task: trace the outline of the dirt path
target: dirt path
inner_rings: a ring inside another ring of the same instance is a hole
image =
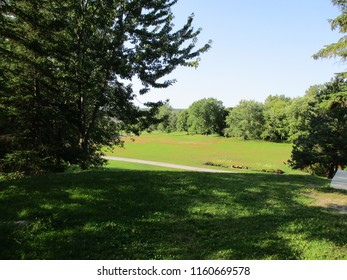
[[[233,173],[235,172],[229,171],[219,170],[204,168],[194,167],[182,165],[167,163],[152,161],[143,160],[126,158],[109,156],[104,156],[103,158],[108,160],[112,160],[128,162],[144,164],[158,166],[171,168],[176,169],[199,172],[218,173]]]

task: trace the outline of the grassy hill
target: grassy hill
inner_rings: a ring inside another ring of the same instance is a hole
[[[215,174],[169,171],[141,171],[142,166],[138,165],[136,170],[115,169],[39,176],[25,179],[0,181],[0,229],[0,259],[347,259],[347,216],[333,210],[316,204],[317,197],[324,196],[346,199],[346,194],[325,188],[330,181],[303,175],[241,174]]]
[[[151,134],[145,135],[133,142],[126,139],[126,149],[115,149],[116,155],[199,166],[206,160],[248,165],[251,169],[266,168],[281,168],[287,172],[282,175],[251,171],[227,174],[195,173],[133,163],[113,162],[106,169],[45,175],[13,180],[0,179],[0,259],[347,259],[347,192],[329,189],[329,180],[291,171],[283,162],[291,151],[289,145],[201,136]]]

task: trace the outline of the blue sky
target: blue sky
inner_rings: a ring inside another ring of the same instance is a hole
[[[312,55],[324,46],[337,41],[342,35],[335,31],[331,31],[328,19],[334,18],[340,13],[337,7],[333,6],[330,0],[247,0],[180,0],[173,8],[177,28],[181,27],[191,13],[195,14],[193,26],[202,29],[197,46],[201,46],[211,38],[213,42],[211,50],[201,56],[200,66],[196,69],[182,67],[175,70],[168,78],[176,78],[177,82],[167,89],[153,90],[148,94],[138,97],[140,102],[170,99],[170,104],[175,108],[186,108],[193,102],[202,98],[213,97],[222,101],[226,107],[236,106],[241,99],[263,101],[271,94],[284,94],[290,97],[303,96],[310,85],[326,83],[338,72],[344,71],[347,66],[337,60],[313,60]]]

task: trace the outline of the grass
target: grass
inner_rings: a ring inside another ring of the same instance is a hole
[[[157,161],[200,167],[212,167],[203,165],[208,161],[221,166],[230,166],[234,165],[241,166],[247,166],[251,171],[264,170],[273,170],[280,169],[287,173],[294,174],[301,174],[301,172],[291,170],[291,168],[285,164],[290,157],[292,145],[285,143],[273,143],[262,141],[246,141],[239,139],[214,136],[188,135],[181,133],[163,134],[165,133],[153,133],[149,134],[144,134],[139,137],[125,138],[125,148],[116,148],[112,151],[106,151],[106,155],[113,155],[123,157]],[[218,169],[226,169],[222,167],[214,167]]]
[[[156,170],[152,167],[130,164],[134,170],[116,169],[38,176],[30,178],[0,181],[0,259],[7,259],[347,259],[347,215],[315,203],[317,196],[336,196],[340,199],[346,199],[347,193],[326,188],[330,181],[310,176],[294,174],[277,175],[257,173],[217,174]],[[144,168],[151,168],[151,170],[140,170]],[[129,169],[129,164],[122,166]]]
[[[83,172],[75,170],[62,174],[51,174],[13,180],[0,177],[0,259],[301,259],[347,259],[347,192],[334,190],[328,187],[330,181],[290,170],[283,162],[289,158],[291,148],[290,144],[280,144],[232,139],[210,136],[189,136],[182,134],[154,134],[141,135],[134,143],[126,137],[126,149],[116,148],[113,153],[118,156],[167,162],[201,167],[207,161],[223,166],[240,165],[249,167],[249,171],[230,174],[199,173],[173,170],[161,167],[114,161],[110,161],[106,169]],[[269,174],[253,171],[261,169],[281,169],[285,171],[284,175]]]

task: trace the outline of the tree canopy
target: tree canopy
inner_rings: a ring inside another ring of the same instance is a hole
[[[332,178],[337,170],[339,166],[347,166],[347,79],[338,75],[332,82],[326,84],[317,96],[315,103],[311,103],[311,108],[308,115],[308,133],[300,135],[294,142],[292,154],[290,163],[294,168],[307,169],[319,175],[323,175]]]
[[[315,54],[312,56],[316,59],[323,58],[335,58],[339,57],[344,61],[346,61],[347,55],[347,35],[343,35],[337,42],[327,45]],[[347,0],[332,0],[333,5],[338,7],[341,13],[341,14],[334,19],[329,20],[332,30],[338,30],[342,34],[347,34]]]
[[[290,104],[291,99],[282,95],[276,95],[274,96],[270,95],[266,100],[264,104],[264,117],[265,121],[264,130],[262,134],[262,138],[272,141],[287,141],[289,134],[289,127],[288,108]]]
[[[246,140],[247,139],[259,139],[263,131],[264,121],[263,108],[263,104],[255,101],[251,101],[241,100],[239,104],[235,107],[230,110],[229,114],[226,118],[226,129],[225,134],[230,137],[241,137]]]
[[[222,136],[224,127],[224,122],[226,114],[225,109],[222,102],[214,98],[205,98],[192,103],[188,110],[188,120],[187,118],[188,132],[191,134],[203,134],[207,135],[216,133]]]
[[[145,94],[152,88],[165,88],[176,82],[164,78],[179,66],[197,67],[200,55],[210,49],[210,42],[197,49],[196,44],[201,30],[192,28],[193,16],[189,17],[183,27],[175,29],[171,8],[178,0],[158,0],[154,1],[140,0],[101,1],[51,0],[36,1],[22,0],[2,0],[0,8],[0,54],[2,58],[0,62],[0,111],[1,141],[6,143],[6,150],[0,151],[2,169],[21,169],[17,162],[22,162],[24,168],[35,165],[39,169],[49,166],[60,166],[77,163],[83,168],[102,163],[99,151],[102,146],[122,143],[119,137],[120,131],[137,133],[150,124],[151,117],[163,103],[146,103],[150,110],[141,110],[132,102],[137,95],[133,92],[132,81],[139,80],[143,86],[139,94]]]
[[[180,112],[177,119],[176,128],[179,131],[184,131],[188,132],[188,121],[189,113],[187,109],[185,109]]]

